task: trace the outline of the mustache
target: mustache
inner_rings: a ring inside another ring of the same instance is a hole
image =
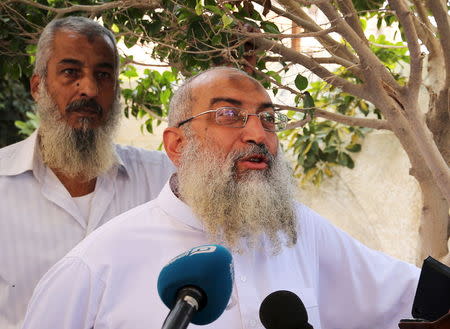
[[[66,106],[66,113],[77,112],[82,112],[88,110],[96,114],[101,115],[103,114],[103,110],[102,106],[95,101],[95,99],[90,98],[92,99],[80,99],[72,102]]]
[[[271,154],[265,144],[251,144],[251,146],[243,150],[236,150],[232,152],[229,156],[233,164],[240,160],[247,157],[254,155],[260,155],[266,157],[268,160],[268,164],[270,168],[271,166],[274,161],[274,155]]]

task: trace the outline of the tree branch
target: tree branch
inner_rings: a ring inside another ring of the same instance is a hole
[[[444,9],[441,1],[432,1],[428,0],[427,3],[428,6],[432,12],[436,20],[437,25],[439,34],[439,38],[443,51],[443,55],[445,60],[446,80],[445,85],[448,87],[450,84],[450,28],[449,19],[446,8]]]
[[[389,0],[388,2],[395,11],[402,27],[406,38],[410,54],[410,73],[407,91],[408,97],[416,102],[418,99],[419,89],[422,82],[422,64],[424,55],[421,53],[417,35],[412,18],[413,14],[409,10],[403,0]]]
[[[439,54],[441,50],[439,46],[439,43],[436,38],[435,35],[436,28],[432,25],[428,18],[428,8],[425,7],[423,0],[413,0],[416,10],[418,14],[418,18],[415,16],[413,16],[415,27],[417,31],[418,35],[420,39],[426,46],[430,53],[435,54]]]
[[[272,5],[271,10],[275,13],[279,15],[287,18],[296,23],[300,27],[301,27],[307,31],[316,32],[323,29],[313,21],[301,8],[296,2],[288,0],[279,0],[278,2],[290,11],[286,11]],[[353,65],[357,65],[359,62],[358,58],[344,45],[338,42],[331,37],[327,35],[328,36],[322,36],[317,39],[324,47],[329,53],[347,60],[353,63]],[[254,2],[261,3],[264,1],[258,0]]]
[[[331,57],[325,58],[320,58],[317,62],[329,64],[338,64],[346,68],[362,80],[363,80],[362,73],[358,65],[339,57],[335,56],[331,53]],[[242,32],[238,34],[251,38],[261,38],[259,37],[270,38],[277,37],[280,39],[284,38],[285,34],[276,34],[264,33],[246,32]],[[293,34],[293,36],[301,35],[302,37],[306,35],[308,37],[312,36],[316,37],[322,34],[321,32],[326,31],[331,31],[332,29],[332,28],[324,30],[317,32],[305,33],[297,34]],[[236,34],[237,33],[231,30],[230,29],[230,33]],[[314,57],[313,60],[317,60]],[[292,36],[291,34],[287,36]]]
[[[305,32],[294,34],[288,34],[284,33],[280,34],[271,33],[251,32],[242,32],[241,34],[246,36],[253,37],[262,37],[279,39],[292,38],[290,39],[297,38],[311,37],[318,38],[324,34],[328,34],[332,32],[333,32],[334,28],[330,26],[330,28],[322,30],[315,32]],[[231,30],[227,31],[236,34],[236,32]]]
[[[142,104],[140,104],[140,107],[149,115],[155,119],[159,120],[163,122],[168,122],[168,119],[166,118],[164,118],[158,115],[151,110],[149,108]]]
[[[360,24],[359,16],[358,16],[353,4],[351,0],[337,0],[337,2],[342,13],[344,14],[344,18],[347,23],[358,35],[361,39],[361,40],[367,44],[368,44],[368,42]]]
[[[122,0],[109,2],[98,5],[73,5],[69,7],[61,8],[57,8],[46,6],[37,2],[29,0],[7,0],[7,3],[15,3],[13,2],[21,3],[50,12],[56,13],[56,18],[59,18],[65,15],[75,12],[80,12],[78,11],[93,13],[93,14],[112,9],[119,8],[125,8],[132,7],[144,9],[154,9],[162,7],[158,0]]]
[[[269,81],[274,84],[278,87],[282,89],[286,90],[294,94],[295,95],[301,95],[302,93],[298,91],[297,91],[290,87],[277,82],[276,80],[267,74],[257,69],[256,67],[252,66],[254,72],[258,75],[262,77],[267,81]],[[251,65],[248,61],[244,60],[246,64],[247,65]]]
[[[331,57],[311,57],[312,59],[318,63],[323,64],[337,64],[342,66],[346,68],[350,71],[356,72],[359,74],[355,74],[355,75],[362,80],[364,80],[361,69],[358,65],[354,65],[354,63],[352,67],[352,63],[342,58],[331,55]]]
[[[319,108],[302,108],[302,109],[294,107],[278,104],[274,105],[282,109],[287,110],[304,113],[308,113],[309,111],[313,110],[315,116],[330,120],[351,126],[368,127],[366,128],[380,129],[391,130],[390,124],[385,120],[372,119],[351,117],[337,113],[330,112]]]
[[[155,64],[139,62],[134,60],[128,59],[130,58],[125,58],[125,59],[121,66],[126,66],[124,65],[132,64],[140,66],[151,67],[170,67],[170,65],[168,64]]]
[[[394,89],[399,89],[399,86],[391,74],[375,55],[365,42],[364,43],[358,35],[342,18],[329,1],[321,1],[316,4],[327,17],[332,25],[335,25],[337,30],[346,41],[351,45],[358,55],[362,65],[363,65],[362,69],[367,73],[367,78],[375,80],[382,79]]]
[[[287,125],[285,129],[286,130],[294,129],[302,127],[307,124],[307,123],[311,121],[312,118],[311,117],[310,113],[307,113],[306,116],[306,118],[302,120],[289,123]]]
[[[253,41],[257,47],[280,54],[286,59],[305,67],[328,83],[329,83],[336,87],[340,88],[344,91],[361,98],[367,98],[370,96],[365,91],[362,86],[353,84],[348,81],[333,74],[311,58],[301,54],[292,49],[270,40],[262,38],[255,38]]]
[[[433,137],[425,122],[424,117],[416,105],[408,115],[408,120],[410,124],[415,144],[415,146],[429,169],[433,177],[435,182],[448,202],[450,203],[450,170],[442,154],[441,154]],[[410,106],[414,107],[414,103]]]

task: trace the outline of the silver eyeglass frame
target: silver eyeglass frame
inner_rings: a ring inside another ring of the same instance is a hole
[[[178,128],[184,124],[200,116],[210,113],[216,113],[215,121],[218,125],[231,127],[232,128],[244,128],[247,123],[249,116],[256,116],[262,121],[261,114],[269,111],[264,111],[257,113],[249,113],[245,110],[237,107],[223,106],[225,107],[220,107],[214,110],[208,110],[197,114],[179,122],[176,126]],[[234,127],[233,126],[219,123],[217,119],[218,119],[217,114],[220,111],[226,109],[239,110],[243,115],[244,119],[242,122],[242,126],[238,126]],[[263,125],[263,129],[270,132],[276,132],[281,131],[286,128],[287,123],[289,119],[285,114],[279,113],[279,109],[273,109],[278,119],[282,119],[274,124],[275,130],[268,129]],[[278,128],[281,123],[282,127]]]

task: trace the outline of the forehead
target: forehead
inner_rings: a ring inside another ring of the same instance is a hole
[[[102,35],[98,36],[87,36],[72,31],[60,30],[55,33],[55,35],[52,46],[52,56],[50,57],[49,64],[52,60],[57,61],[62,58],[69,58],[84,60],[88,59],[92,61],[109,62],[114,63],[114,46],[111,41],[107,37]]]
[[[232,99],[240,102],[240,107],[250,110],[254,108],[258,108],[263,104],[271,103],[271,99],[263,87],[257,82],[245,75],[238,72],[232,72],[225,70],[219,70],[210,72],[200,77],[193,81],[192,90],[193,105],[192,114],[196,114],[209,109],[229,105],[236,105],[234,104],[227,104],[227,101],[214,102],[214,100],[221,99]]]

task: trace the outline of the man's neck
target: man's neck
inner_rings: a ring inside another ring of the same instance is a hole
[[[94,191],[96,182],[96,178],[90,179],[92,180],[87,180],[82,176],[69,177],[57,170],[53,169],[52,170],[60,181],[68,191],[72,197],[78,197],[89,194]]]

